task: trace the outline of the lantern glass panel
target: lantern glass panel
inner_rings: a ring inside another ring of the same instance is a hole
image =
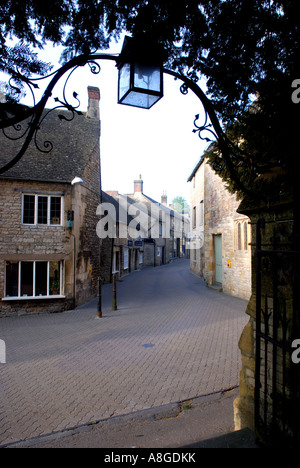
[[[160,68],[155,66],[139,64],[135,64],[134,73],[134,87],[142,89],[156,92],[160,92],[161,80]]]
[[[154,96],[146,94],[142,94],[138,92],[134,91],[132,91],[122,100],[122,104],[128,105],[141,108],[150,109],[160,98],[160,96]]]
[[[125,63],[121,68],[119,71],[119,100],[123,98],[125,94],[129,91],[130,87],[130,70],[131,68],[129,63]]]

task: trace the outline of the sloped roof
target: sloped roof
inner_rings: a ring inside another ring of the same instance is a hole
[[[182,219],[182,213],[177,212],[174,208],[169,207],[153,199],[147,195],[143,193],[139,193],[138,195],[134,194],[127,194],[125,195],[130,203],[138,205],[139,204],[143,205],[147,207],[149,216],[152,215],[153,217],[157,217],[154,211],[154,215],[151,210],[152,205],[156,205],[160,210],[165,212],[168,215],[174,216],[175,218]]]
[[[102,191],[102,203],[109,203],[113,205],[115,207],[116,211],[116,220],[119,222],[127,221],[127,225],[133,218],[133,217],[129,215],[127,211],[125,210],[123,205],[119,202],[118,197],[114,197],[110,195],[104,191]]]
[[[21,160],[12,168],[0,176],[0,178],[58,182],[71,182],[75,176],[82,176],[84,170],[91,156],[96,149],[99,153],[100,125],[100,121],[96,119],[92,119],[88,118],[84,115],[75,115],[74,119],[70,121],[66,120],[71,118],[72,114],[68,111],[54,110],[49,113],[43,122],[37,136],[37,141],[40,147],[43,148],[44,143],[49,141],[53,144],[53,148],[51,152],[46,154],[39,151],[32,142]],[[0,130],[0,167],[4,166],[13,159],[20,150],[24,140],[11,141],[3,135]],[[11,129],[9,129],[9,135],[13,134]],[[44,115],[50,111],[45,109]],[[18,135],[15,131],[13,135]]]
[[[202,155],[200,159],[190,176],[187,181],[187,182],[191,182],[193,178],[204,161],[205,159],[205,155]]]

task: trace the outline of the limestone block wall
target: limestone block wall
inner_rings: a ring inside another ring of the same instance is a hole
[[[296,276],[293,255],[279,255],[275,270],[267,256],[262,258],[260,290],[261,298],[261,331],[271,338],[266,351],[266,342],[260,338],[261,351],[259,360],[260,366],[258,374],[259,383],[256,379],[256,320],[257,316],[256,305],[257,294],[256,283],[256,268],[257,258],[255,250],[257,221],[262,217],[265,221],[265,227],[260,231],[262,240],[261,244],[263,250],[274,250],[273,240],[276,239],[277,249],[283,251],[293,249],[292,245],[294,217],[291,203],[287,201],[281,201],[270,206],[253,206],[243,202],[239,210],[251,217],[252,239],[253,246],[252,253],[252,294],[246,310],[250,320],[244,329],[239,342],[239,347],[241,351],[242,365],[240,375],[239,396],[234,403],[236,429],[248,427],[254,429],[259,439],[266,443],[272,443],[272,438],[274,434],[274,424],[282,442],[287,440],[293,433],[298,433],[299,439],[299,418],[298,403],[300,383],[298,367],[292,362],[291,355],[287,350],[291,347],[292,338],[299,335],[295,293],[293,286]],[[275,341],[284,344],[285,354],[284,359],[281,347],[273,347],[272,340],[274,336],[273,318],[274,293],[276,297],[279,318]],[[259,426],[255,418],[255,406],[258,410]],[[276,351],[276,372],[273,371],[275,349]],[[278,283],[274,292],[274,277]],[[274,377],[276,382],[276,394],[274,394]],[[274,414],[275,400],[277,408]]]
[[[222,180],[207,163],[203,161],[191,182],[191,237],[194,234],[203,236],[203,247],[195,249],[191,248],[190,257],[191,270],[196,274],[201,275],[209,286],[215,284],[216,278],[214,236],[221,236],[222,248],[222,289],[225,293],[249,300],[251,293],[251,236],[248,217],[242,214],[237,213],[239,202],[236,197],[227,190]],[[193,247],[193,240],[190,245]]]
[[[72,300],[73,291],[72,284],[72,267],[73,243],[67,225],[67,217],[66,212],[71,206],[71,190],[67,185],[58,183],[48,183],[1,180],[0,201],[0,316],[12,313],[35,312],[38,302],[30,301],[6,302],[1,300],[5,295],[5,279],[6,261],[64,261],[64,290],[65,300],[56,300],[38,301],[39,308],[48,308],[52,311],[69,307]],[[22,196],[24,192],[29,193],[63,196],[63,208],[62,225],[23,225],[22,220]]]
[[[83,185],[73,186],[73,197],[74,225],[72,231],[73,239],[75,236],[76,242],[75,250],[76,254],[75,268],[76,270],[76,282],[75,286],[76,304],[79,306],[97,295],[98,279],[101,274],[100,262],[101,240],[98,236],[96,230],[99,219],[97,215],[97,208],[101,201],[100,194],[99,169],[99,159],[97,151],[91,158],[83,174],[83,180],[86,181]]]
[[[204,194],[205,186],[204,182],[205,162],[203,162],[195,174],[191,182],[191,196],[190,203],[191,207],[190,220],[190,233],[191,237],[190,246],[190,267],[192,272],[200,276],[203,276],[205,262],[203,245],[204,239],[204,215],[205,205]]]

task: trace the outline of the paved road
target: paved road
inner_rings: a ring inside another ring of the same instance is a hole
[[[118,311],[111,311],[111,284],[103,287],[103,317],[96,320],[96,300],[80,308],[60,314],[46,314],[0,319],[0,338],[6,341],[7,364],[0,364],[0,446],[108,418],[184,400],[234,387],[239,384],[240,356],[237,343],[248,318],[245,313],[246,302],[207,288],[202,279],[190,273],[188,261],[181,260],[159,268],[148,268],[130,275],[118,283]]]

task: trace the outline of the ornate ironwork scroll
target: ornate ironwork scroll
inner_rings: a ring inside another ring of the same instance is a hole
[[[10,138],[18,139],[25,138],[24,144],[17,155],[5,166],[0,169],[0,175],[7,171],[17,163],[23,156],[28,148],[29,144],[33,140],[40,151],[45,152],[51,151],[53,144],[48,141],[44,142],[43,148],[37,144],[37,134],[43,121],[49,113],[45,115],[44,110],[48,100],[56,84],[65,74],[70,72],[65,82],[63,96],[63,100],[55,99],[60,105],[49,111],[50,112],[61,107],[70,111],[71,121],[78,112],[79,102],[77,93],[73,93],[73,97],[77,102],[76,106],[70,104],[66,98],[65,90],[70,76],[77,68],[88,64],[93,74],[98,74],[101,70],[98,60],[109,60],[118,61],[119,55],[100,54],[96,54],[82,55],[74,58],[67,63],[58,70],[45,77],[37,78],[30,78],[20,77],[20,81],[23,81],[29,88],[34,100],[34,106],[31,108],[24,108],[16,115],[9,116],[5,119],[0,120],[0,129],[3,129],[5,135],[8,136],[7,128],[10,127],[18,133],[13,138],[10,134]],[[201,126],[197,124],[201,114],[196,114],[194,122],[195,128],[193,131],[198,134],[201,139],[208,142],[216,140],[222,156],[220,163],[220,167],[225,164],[228,171],[238,187],[245,193],[253,195],[241,181],[236,169],[239,165],[243,164],[243,158],[234,155],[232,150],[234,145],[229,142],[221,126],[213,106],[208,98],[195,81],[181,74],[167,69],[163,69],[163,73],[168,74],[182,81],[181,92],[186,95],[190,90],[198,97],[202,104],[204,112],[204,122]],[[39,102],[35,104],[34,90],[39,88],[39,83],[46,78],[52,78]],[[11,81],[12,88],[17,95],[20,91]],[[27,121],[27,127],[24,123],[24,129],[20,124]]]
[[[47,140],[41,145],[38,142],[38,134],[44,121],[50,113],[59,109],[64,109],[70,112],[69,118],[64,114],[57,114],[61,120],[73,120],[75,116],[82,113],[78,110],[81,104],[75,91],[72,95],[77,104],[71,104],[66,96],[66,89],[71,75],[81,66],[89,65],[91,73],[96,74],[100,73],[101,69],[96,60],[103,59],[117,61],[117,56],[106,54],[90,54],[76,57],[63,66],[58,70],[53,72],[46,76],[35,78],[29,78],[16,74],[17,81],[22,81],[29,89],[33,99],[33,107],[17,106],[12,107],[5,117],[0,122],[0,128],[5,136],[11,140],[15,141],[25,139],[18,153],[10,162],[0,169],[0,175],[4,173],[14,166],[23,156],[28,148],[32,140],[35,144],[36,148],[43,153],[49,153],[53,148],[53,143]],[[45,111],[46,105],[48,100],[52,94],[54,88],[58,82],[67,72],[68,74],[63,87],[63,99],[53,98],[57,105],[52,109]],[[46,79],[51,79],[42,97],[38,103],[36,102],[34,90],[39,89],[39,83]],[[21,89],[11,79],[9,83],[13,95],[17,96],[21,94]]]

